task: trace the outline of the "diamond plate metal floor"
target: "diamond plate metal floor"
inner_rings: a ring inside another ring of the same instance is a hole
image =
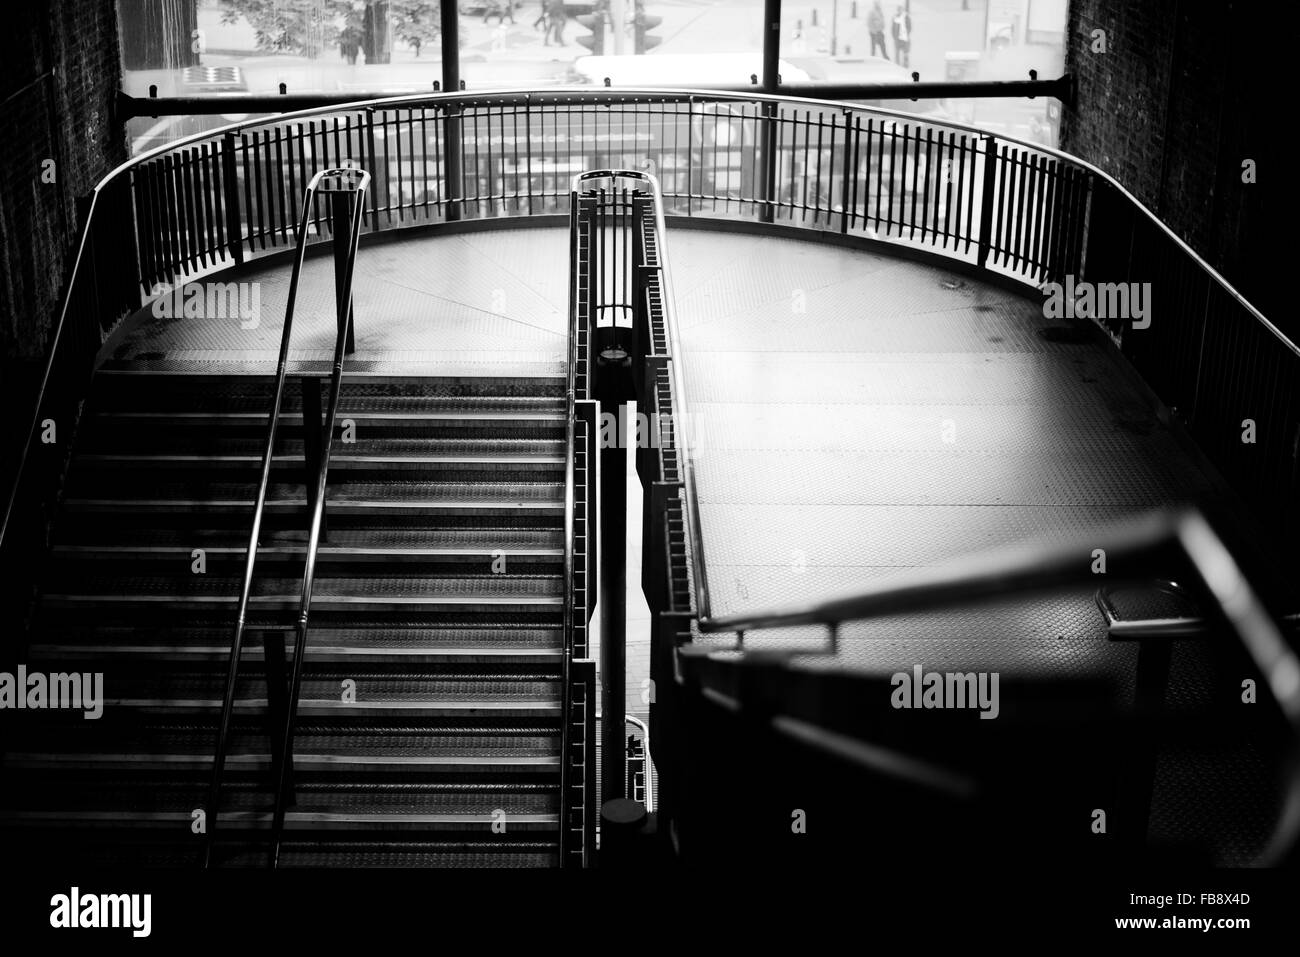
[[[382,374],[515,376],[520,375],[563,375],[567,344],[568,229],[501,229],[443,236],[406,236],[359,250],[354,285],[356,350],[347,369]],[[158,317],[148,308],[126,322],[108,345],[107,355],[118,360],[164,364],[167,368],[228,370],[266,374],[273,372],[281,337],[290,279],[289,263],[253,267],[234,278],[223,273],[204,285],[233,278],[252,285],[244,290],[245,302],[259,305],[255,321],[237,316]],[[330,361],[335,338],[333,263],[329,255],[307,259],[302,272],[290,356],[296,368],[315,368]]]
[[[927,265],[798,241],[678,230],[671,235],[671,266],[685,348],[705,552],[715,615],[842,596],[923,566],[1018,541],[1078,535],[1152,507],[1190,501],[1213,494],[1213,483],[1188,458],[1114,355],[1096,341],[1064,333],[1032,299]],[[1060,597],[1059,615],[1100,626],[1100,615],[1084,595]],[[1050,609],[1025,607],[1026,620],[1058,635]]]

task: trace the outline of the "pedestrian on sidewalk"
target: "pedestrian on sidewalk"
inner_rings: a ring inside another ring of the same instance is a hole
[[[549,19],[549,10],[548,8],[549,0],[539,0],[539,6],[540,10],[539,15],[532,25],[534,30],[541,28],[545,31],[544,36],[549,37],[551,30]]]
[[[557,45],[566,46],[563,36],[563,32],[567,21],[567,14],[564,8],[563,0],[546,0],[549,26],[547,34],[544,40],[544,45],[549,45],[549,40],[553,35]]]
[[[514,0],[489,0],[485,5],[484,24],[488,23],[490,16],[494,14],[498,16],[499,25],[503,25],[508,14],[512,26],[515,22],[513,12]]]
[[[868,15],[867,24],[871,42],[871,55],[874,56],[879,46],[880,56],[886,59],[889,58],[885,40],[885,17],[880,0],[874,0],[873,6]]]
[[[910,14],[905,11],[903,6],[899,5],[892,24],[892,34],[895,46],[895,61],[906,68],[910,68],[909,55],[912,33],[912,26]]]

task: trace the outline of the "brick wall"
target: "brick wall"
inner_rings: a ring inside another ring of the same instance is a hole
[[[102,176],[127,157],[125,136],[112,122],[111,101],[121,81],[115,0],[28,0],[6,6],[0,38],[0,133],[5,143],[0,155],[0,325],[0,357],[13,375],[13,361],[26,365],[42,357],[57,305],[70,253],[78,235],[77,198],[87,195]],[[54,160],[56,182],[42,182],[43,162]]]
[[[1300,58],[1286,5],[1250,4],[1237,0],[1071,0],[1066,68],[1078,78],[1078,104],[1062,118],[1062,147],[1114,175],[1271,318],[1294,335],[1300,331],[1286,281],[1295,267],[1289,250],[1296,243],[1279,241],[1281,230],[1291,231],[1298,194],[1290,157],[1279,142],[1296,123],[1293,61]],[[1249,158],[1258,163],[1258,183],[1241,183],[1242,161]],[[1091,50],[1093,30],[1105,30],[1108,49],[1104,55]]]

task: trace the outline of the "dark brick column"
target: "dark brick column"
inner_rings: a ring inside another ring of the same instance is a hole
[[[89,194],[98,180],[128,157],[124,131],[113,122],[112,101],[122,79],[115,0],[28,0],[6,5],[0,39],[0,253],[0,405],[7,422],[0,448],[0,481],[13,460],[12,443],[26,437],[13,424],[29,414],[33,391],[59,305],[63,283],[79,234],[78,199]]]
[[[1296,122],[1296,77],[1300,61],[1290,7],[1223,0],[1071,0],[1067,42],[1067,67],[1078,79],[1078,104],[1063,117],[1062,147],[1114,175],[1269,316],[1294,335],[1300,332],[1283,278],[1294,269],[1284,232],[1291,233],[1297,199],[1295,160],[1281,145]],[[1248,159],[1257,163],[1257,183],[1242,183],[1242,164]],[[1094,31],[1105,31],[1106,53],[1094,52]]]

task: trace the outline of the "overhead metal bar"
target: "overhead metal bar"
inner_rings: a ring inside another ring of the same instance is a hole
[[[894,100],[1052,97],[1068,104],[1073,102],[1075,83],[1072,75],[1066,74],[1054,79],[974,82],[927,82],[872,84],[777,83],[773,89],[774,94],[827,100],[872,101]],[[116,102],[118,119],[122,121],[138,117],[259,113],[285,113],[320,107],[337,106],[392,97],[392,92],[305,93],[277,95],[250,94],[174,97],[134,97],[119,91]],[[499,103],[524,102],[527,96],[562,96],[567,93],[591,93],[594,87],[565,87],[504,96],[489,90],[480,91]],[[695,89],[725,93],[766,93],[764,85],[756,82],[746,85],[703,85]],[[644,97],[648,90],[627,91],[629,96]],[[671,100],[675,91],[665,90],[663,95]],[[608,88],[609,93],[618,93],[617,88]]]

